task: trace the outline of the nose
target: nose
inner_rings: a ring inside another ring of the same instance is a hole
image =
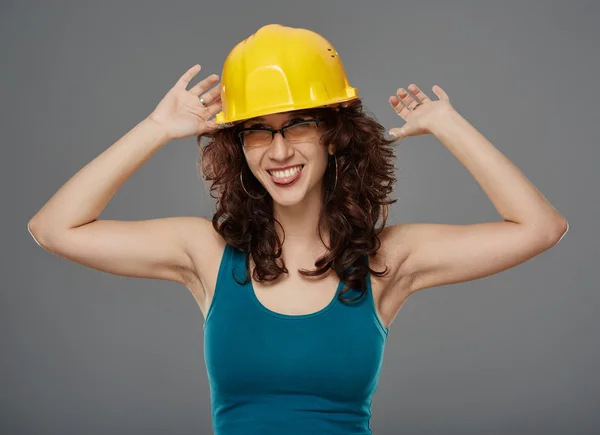
[[[272,160],[279,161],[284,161],[288,159],[294,155],[294,147],[289,145],[285,139],[281,134],[281,132],[277,132],[274,136],[271,144],[268,150],[268,155]]]

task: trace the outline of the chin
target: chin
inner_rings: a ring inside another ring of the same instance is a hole
[[[282,206],[292,206],[300,203],[305,199],[307,191],[307,183],[310,178],[310,174],[304,168],[300,177],[292,185],[284,186],[277,185],[272,179],[270,175],[267,175],[268,179],[266,182],[265,188],[271,196],[274,202]]]
[[[291,195],[287,194],[281,195],[275,194],[270,196],[272,196],[273,202],[280,206],[289,207],[297,205],[301,203],[305,197],[305,195]]]
[[[289,188],[279,188],[275,186],[271,185],[267,189],[273,200],[273,202],[278,204],[282,206],[292,206],[301,203],[305,199],[306,195],[306,187],[301,185],[297,186],[293,186]]]

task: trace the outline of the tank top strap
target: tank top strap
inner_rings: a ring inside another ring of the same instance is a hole
[[[380,318],[377,312],[375,300],[372,289],[371,277],[371,273],[367,271],[366,278],[366,283],[367,291],[365,296],[369,301],[369,307],[376,322],[378,326],[385,335],[387,337],[389,333],[389,328],[384,326],[383,322]],[[364,255],[367,266],[369,266],[369,258],[367,254]]]
[[[216,283],[212,300],[204,321],[204,329],[206,329],[206,325],[213,314],[216,306],[224,305],[225,306],[235,303],[236,299],[230,293],[239,288],[233,277],[233,273],[237,269],[239,269],[240,257],[237,253],[235,248],[229,244],[225,244],[224,251],[221,258]],[[240,262],[243,268],[243,257]],[[240,277],[237,280],[243,280],[243,276]]]
[[[370,326],[375,326],[379,331],[385,340],[389,333],[389,328],[385,327],[377,312],[375,300],[372,288],[371,274],[368,270],[365,277],[366,292],[358,301],[349,302],[348,307],[354,307],[348,313],[355,318],[362,317]],[[355,298],[359,297],[363,290],[362,288],[352,288],[343,296],[346,298]],[[367,254],[364,254],[365,265],[369,266],[369,259]]]

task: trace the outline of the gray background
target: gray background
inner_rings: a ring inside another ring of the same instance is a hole
[[[368,109],[389,129],[404,124],[386,101],[398,88],[414,82],[435,98],[431,86],[439,83],[459,111],[526,174],[570,223],[570,232],[556,247],[513,269],[479,280],[425,290],[411,297],[391,326],[379,387],[374,397],[371,426],[375,434],[591,434],[600,432],[598,309],[598,188],[599,58],[598,2],[590,1],[463,1],[331,2],[308,1],[194,2],[2,2],[0,24],[2,112],[2,290],[0,294],[0,434],[178,434],[211,433],[209,390],[203,357],[203,316],[187,288],[173,282],[117,277],[72,263],[39,248],[26,229],[29,218],[78,170],[146,117],[183,72],[196,63],[203,65],[202,77],[220,70],[230,48],[265,24],[276,23],[318,31],[335,46]],[[433,135],[407,139],[397,150],[398,183],[389,224],[417,221],[462,224],[502,219],[474,179]],[[194,137],[170,142],[139,170],[114,197],[99,218],[132,220],[181,215],[211,216],[214,204],[194,169],[198,155]]]

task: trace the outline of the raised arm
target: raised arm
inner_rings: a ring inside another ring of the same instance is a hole
[[[204,99],[213,103],[203,106],[197,96],[219,80],[217,75],[210,75],[188,91],[184,88],[199,70],[197,65],[186,72],[164,98],[152,114],[139,123],[119,140],[95,158],[69,179],[29,221],[28,230],[40,246],[62,257],[92,268],[118,275],[171,280],[185,284],[197,274],[188,249],[188,241],[192,235],[209,239],[215,235],[209,220],[197,217],[178,217],[137,221],[97,220],[99,215],[126,180],[136,171],[158,150],[172,139],[204,133],[215,126],[209,118],[220,110],[219,88],[215,87],[203,95]]]

